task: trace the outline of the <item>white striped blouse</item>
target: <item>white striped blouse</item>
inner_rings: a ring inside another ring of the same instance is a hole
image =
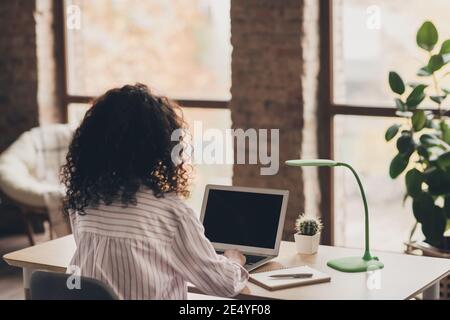
[[[120,299],[174,299],[178,300],[187,298],[187,282],[192,283],[205,294],[230,297],[239,293],[245,286],[248,279],[248,272],[239,265],[223,256],[217,255],[213,247],[204,234],[203,226],[189,207],[175,195],[170,194],[162,198],[156,198],[150,190],[143,190],[136,194],[138,204],[125,207],[119,203],[115,203],[86,209],[86,215],[71,214],[71,221],[77,249],[71,263],[72,268],[79,268],[82,276],[98,279],[111,287]]]

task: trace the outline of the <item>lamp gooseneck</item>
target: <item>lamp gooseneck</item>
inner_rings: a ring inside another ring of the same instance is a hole
[[[289,166],[296,167],[308,167],[312,166],[319,167],[335,167],[339,166],[348,168],[353,174],[359,186],[365,210],[365,250],[363,258],[359,256],[355,257],[346,257],[328,261],[327,265],[332,268],[344,272],[365,272],[369,270],[384,269],[384,265],[377,257],[373,257],[370,252],[369,237],[369,219],[368,204],[362,183],[356,171],[349,164],[325,159],[301,159],[299,160],[290,160],[285,163]]]
[[[369,261],[373,260],[373,257],[371,256],[369,238],[370,240],[369,233],[369,216],[367,200],[362,183],[357,173],[354,169],[353,167],[346,163],[344,163],[338,162],[336,166],[340,166],[348,168],[353,174],[356,179],[359,186],[364,205],[365,213],[365,252],[362,260]]]

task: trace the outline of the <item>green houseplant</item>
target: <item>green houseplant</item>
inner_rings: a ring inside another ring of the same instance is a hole
[[[323,225],[320,219],[313,216],[304,215],[300,215],[295,224],[295,228],[297,232],[295,235],[295,240],[298,253],[303,254],[315,254],[318,250],[319,245],[320,241],[320,235],[323,228]]]
[[[425,237],[425,242],[440,249],[447,249],[444,234],[449,228],[450,210],[450,122],[446,114],[448,110],[445,107],[450,90],[441,85],[442,79],[450,75],[448,68],[450,61],[450,40],[446,40],[438,47],[439,34],[432,22],[426,21],[419,29],[417,35],[417,45],[427,53],[427,64],[416,73],[423,80],[418,83],[405,83],[401,76],[395,72],[389,72],[389,84],[391,89],[396,95],[395,102],[398,116],[402,119],[401,123],[393,125],[387,130],[385,137],[387,141],[396,140],[398,153],[391,162],[389,171],[392,179],[398,178],[406,170],[405,181],[407,190],[405,198],[412,197],[412,209],[417,222],[411,234],[411,239],[419,224]],[[425,109],[433,104],[437,105],[434,112]]]

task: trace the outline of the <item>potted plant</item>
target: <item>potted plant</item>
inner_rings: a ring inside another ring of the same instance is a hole
[[[295,241],[298,253],[303,254],[313,254],[317,253],[320,241],[320,237],[323,226],[321,220],[315,217],[311,216],[304,215],[300,215],[296,221],[295,228],[297,232],[295,235]]]
[[[397,72],[389,72],[389,86],[396,95],[395,100],[398,117],[402,118],[401,123],[393,125],[387,130],[385,137],[388,142],[395,139],[398,152],[390,164],[389,172],[392,179],[398,178],[406,170],[405,180],[406,190],[404,201],[408,198],[412,198],[412,211],[417,221],[411,233],[410,243],[414,235],[416,228],[420,226],[425,237],[425,242],[441,251],[450,249],[444,234],[450,227],[450,123],[445,106],[450,89],[441,85],[441,80],[450,75],[448,68],[450,61],[450,40],[446,40],[438,47],[439,34],[432,22],[426,21],[419,29],[417,35],[417,45],[427,53],[427,64],[418,70],[417,75],[422,78],[420,82],[406,83]],[[437,108],[430,108],[433,103]]]

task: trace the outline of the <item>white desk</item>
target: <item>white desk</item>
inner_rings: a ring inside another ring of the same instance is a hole
[[[439,281],[450,274],[450,260],[381,252],[374,252],[386,266],[380,273],[380,289],[370,289],[368,285],[368,274],[364,273],[351,274],[339,272],[326,266],[327,260],[350,256],[357,256],[362,254],[362,250],[339,248],[335,247],[321,246],[317,255],[298,255],[295,250],[295,243],[283,242],[280,251],[280,255],[273,264],[279,263],[287,267],[307,265],[330,275],[332,279],[330,283],[319,284],[276,291],[268,291],[253,284],[249,283],[238,298],[267,299],[296,299],[301,300],[352,299],[363,300],[392,299],[399,300],[412,298],[425,291],[427,298],[437,298],[439,291]],[[5,255],[4,259],[9,265],[23,268],[24,282],[24,289],[28,293],[30,276],[33,270],[45,270],[65,273],[76,248],[73,236],[69,236]],[[198,293],[195,288],[190,288],[191,292]]]

